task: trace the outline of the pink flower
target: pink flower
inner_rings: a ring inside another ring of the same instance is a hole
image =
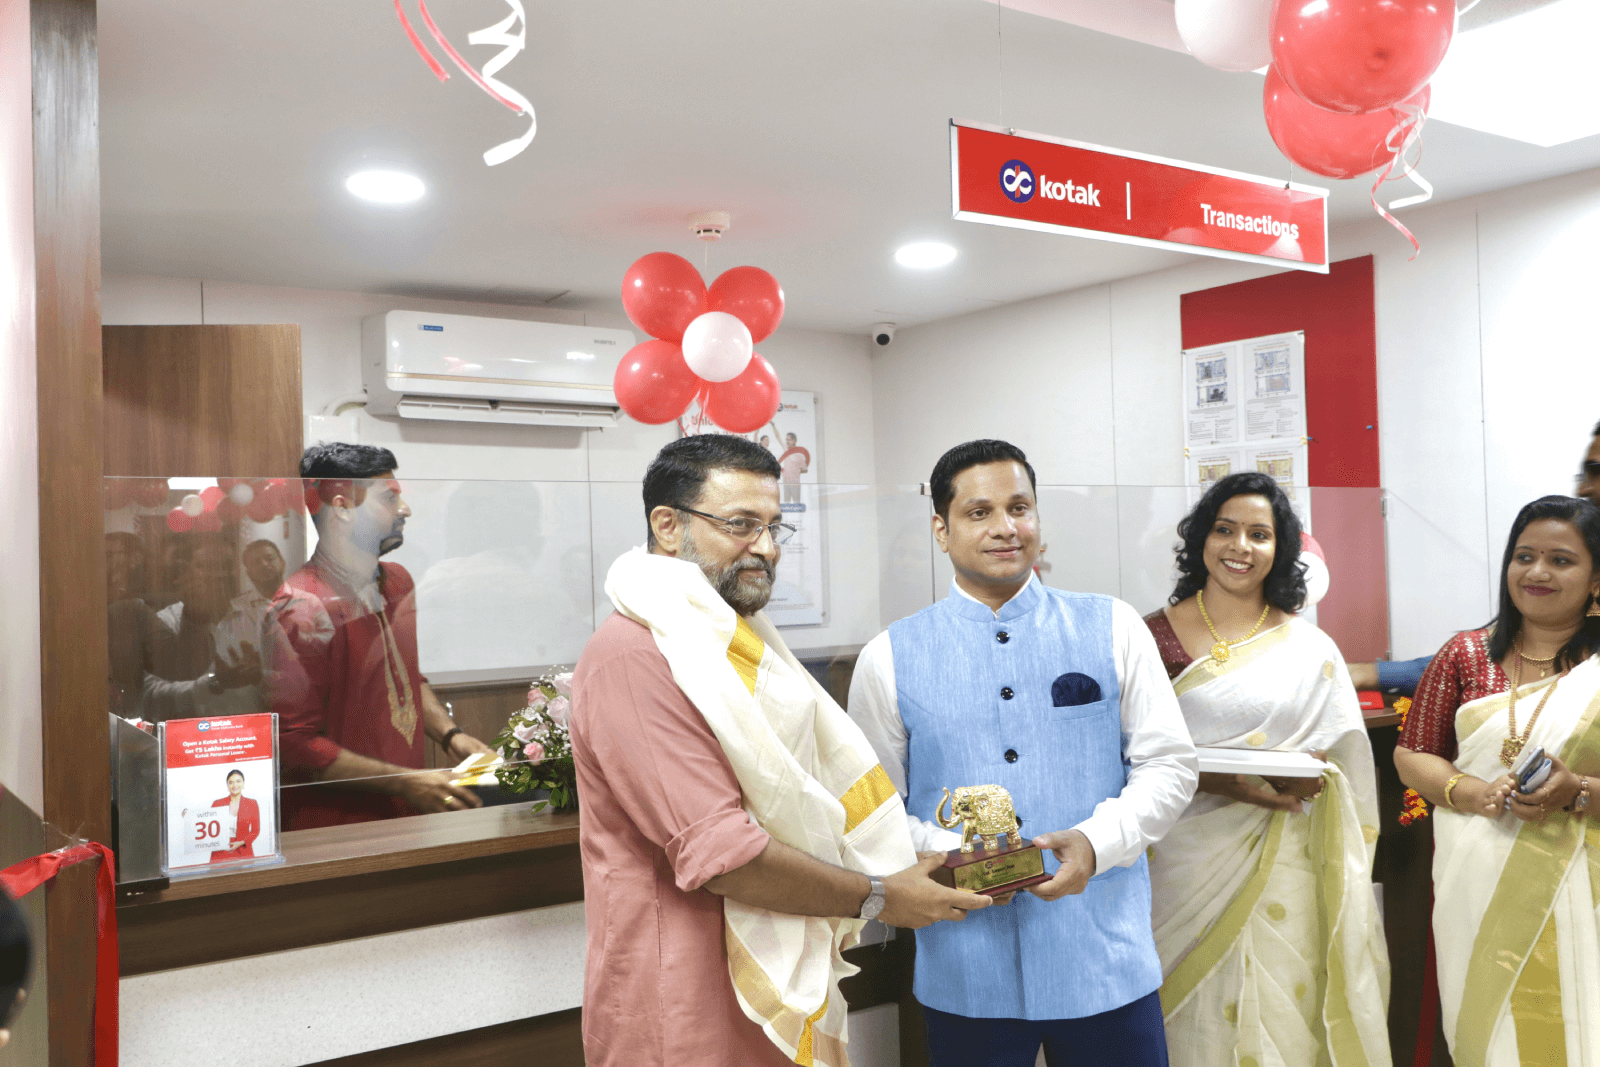
[[[547,710],[552,719],[564,729],[568,727],[568,722],[570,710],[570,702],[566,696],[558,696],[549,702]]]
[[[542,707],[548,702],[548,697],[540,686],[536,685],[531,687],[528,693],[528,707],[531,709],[537,709]]]
[[[572,687],[573,673],[569,671],[556,674],[551,681],[559,696],[571,698],[572,694]]]
[[[524,756],[530,763],[537,764],[543,760],[545,753],[544,747],[539,743],[535,741],[526,744],[524,750]]]

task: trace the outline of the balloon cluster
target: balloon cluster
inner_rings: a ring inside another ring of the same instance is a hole
[[[776,331],[784,312],[784,296],[772,274],[752,266],[735,267],[718,276],[708,289],[697,269],[682,256],[656,251],[632,263],[623,279],[622,302],[631,322],[652,338],[634,347],[623,358],[614,376],[614,391],[621,409],[640,423],[660,424],[679,419],[697,397],[707,418],[732,433],[750,433],[762,427],[778,412],[781,386],[774,369],[753,347]]]
[[[1343,180],[1382,169],[1391,177],[1429,106],[1428,82],[1442,61],[1453,37],[1456,9],[1450,0],[1175,0],[1175,14],[1180,35],[1193,54],[1207,65],[1230,71],[1254,70],[1270,64],[1262,100],[1269,132],[1281,152],[1296,165],[1321,176]]]
[[[308,509],[308,499],[299,479],[254,479],[218,478],[217,485],[183,496],[179,504],[166,512],[165,521],[173,532],[215,532],[246,517],[259,525],[293,510],[304,514]],[[163,507],[169,502],[171,491],[165,478],[107,480],[102,506],[110,512],[133,504],[151,510]]]

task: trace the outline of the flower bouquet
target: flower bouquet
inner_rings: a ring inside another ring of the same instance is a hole
[[[572,676],[571,671],[540,676],[529,689],[527,706],[514,714],[492,742],[503,762],[495,771],[500,786],[508,793],[521,795],[547,789],[549,797],[534,802],[533,811],[568,811],[578,807],[574,764],[568,732]]]

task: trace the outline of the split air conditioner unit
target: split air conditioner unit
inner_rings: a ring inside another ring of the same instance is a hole
[[[362,319],[362,370],[369,414],[399,418],[514,425],[563,426],[600,429],[617,424],[620,410],[612,390],[616,367],[636,341],[630,331],[398,310]]]

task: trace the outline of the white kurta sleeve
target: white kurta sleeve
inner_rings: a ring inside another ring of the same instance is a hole
[[[1120,795],[1101,802],[1090,817],[1075,827],[1087,836],[1096,853],[1096,875],[1114,866],[1131,866],[1145,849],[1162,838],[1189,805],[1199,780],[1197,753],[1153,637],[1135,609],[1115,599],[1112,614],[1112,635],[1121,695],[1122,750],[1132,769]]]
[[[907,797],[908,734],[899,711],[892,650],[888,630],[870,640],[858,656],[848,696],[848,713],[863,732],[902,799]],[[917,852],[949,850],[960,845],[960,835],[908,813],[905,819]]]

